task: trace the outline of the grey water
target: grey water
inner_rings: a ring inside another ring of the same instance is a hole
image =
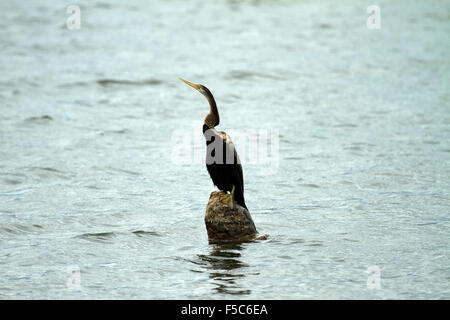
[[[369,29],[366,1],[338,1],[91,1],[79,0],[80,28],[68,28],[67,21],[74,13],[65,11],[71,3],[48,1],[0,1],[0,43],[0,299],[450,299],[450,1],[379,1],[380,29]],[[180,81],[178,77],[207,86],[215,95],[221,118],[220,128],[231,134],[243,163],[246,202],[259,233],[269,235],[268,239],[236,244],[209,244],[203,220],[206,204],[214,188],[204,165],[201,123],[208,110],[206,99]],[[269,133],[268,152],[274,161],[269,172],[232,133],[247,131]],[[176,161],[177,135],[184,132],[189,161]]]

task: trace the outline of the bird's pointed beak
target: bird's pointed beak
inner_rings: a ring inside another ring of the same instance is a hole
[[[183,81],[183,82],[197,90],[201,89],[200,88],[200,85],[194,84],[181,78],[178,79],[182,81]]]

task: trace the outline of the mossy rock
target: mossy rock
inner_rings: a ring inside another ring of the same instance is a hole
[[[247,241],[257,239],[257,231],[254,223],[248,210],[238,204],[234,201],[232,208],[229,201],[219,199],[227,194],[221,191],[219,192],[212,192],[209,199],[206,209],[205,218],[205,223],[209,240],[210,242],[233,241]]]

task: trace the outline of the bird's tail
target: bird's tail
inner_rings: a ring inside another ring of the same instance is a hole
[[[234,195],[234,199],[239,205],[243,207],[247,210],[249,210],[248,209],[245,203],[244,195],[241,189],[240,188],[236,188]]]

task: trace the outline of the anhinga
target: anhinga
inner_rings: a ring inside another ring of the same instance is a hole
[[[205,136],[207,147],[206,164],[207,170],[215,186],[222,191],[232,193],[224,195],[221,200],[229,200],[233,209],[233,198],[241,206],[248,210],[245,203],[244,194],[244,190],[243,173],[241,164],[233,143],[231,139],[225,132],[214,129],[219,123],[219,114],[215,100],[208,88],[200,84],[194,84],[183,79],[179,79],[195,89],[205,96],[209,103],[210,110],[204,119],[203,130],[203,135]]]

